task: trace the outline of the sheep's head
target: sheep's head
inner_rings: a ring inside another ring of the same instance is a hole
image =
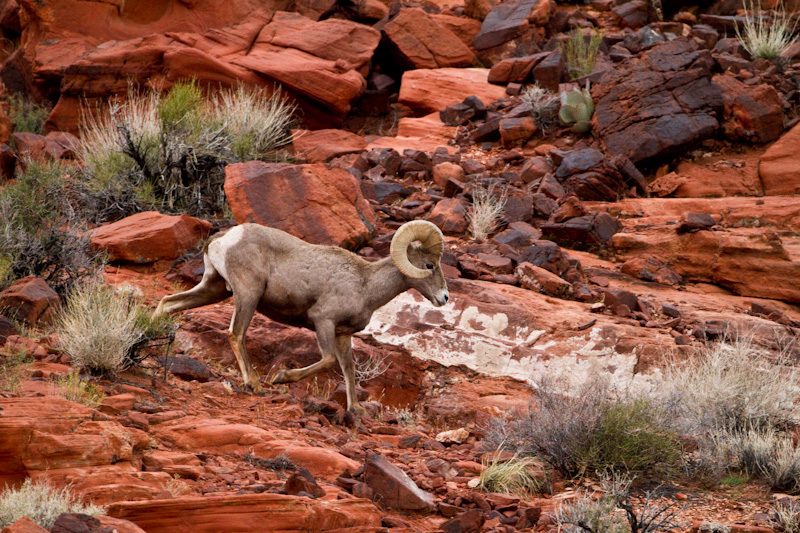
[[[439,228],[430,222],[418,220],[406,223],[397,230],[392,240],[390,250],[391,258],[398,269],[407,279],[409,286],[417,290],[436,306],[443,306],[449,299],[449,292],[440,266],[440,262],[444,249],[444,238]]]

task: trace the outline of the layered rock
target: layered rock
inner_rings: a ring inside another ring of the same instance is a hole
[[[57,316],[61,308],[61,302],[58,294],[42,279],[31,276],[17,280],[0,293],[0,307],[4,313],[17,319],[30,326],[51,324]]]
[[[163,484],[171,478],[165,473],[142,472],[133,465],[134,458],[150,443],[149,436],[138,430],[124,427],[113,421],[93,421],[93,410],[58,397],[48,397],[0,399],[3,415],[0,419],[0,483],[15,483],[27,477],[48,479],[58,486],[72,484],[75,492],[99,504],[122,499],[132,500],[152,498],[163,490]]]
[[[767,84],[747,85],[728,74],[713,76],[713,83],[721,89],[724,105],[724,111],[722,125],[722,131],[726,138],[732,141],[745,141],[759,143],[770,142],[778,138],[784,132],[783,117],[783,99],[775,88]]]
[[[800,154],[797,147],[800,146],[800,123],[786,133],[771,146],[767,150],[762,156],[759,163],[759,175],[764,188],[764,195],[795,195],[800,194]]]
[[[371,207],[362,195],[358,181],[352,174],[341,168],[328,168],[321,164],[297,165],[282,163],[254,162],[227,165],[224,188],[234,216],[238,223],[253,222],[281,229],[311,243],[328,244],[353,248],[367,240],[374,229],[375,218]]]
[[[265,493],[225,496],[194,497],[146,502],[128,502],[114,503],[108,507],[108,515],[128,520],[150,533],[211,533],[219,531],[220,524],[225,524],[225,532],[276,531],[342,530],[348,528],[352,530],[367,530],[381,526],[381,513],[371,502],[361,499],[326,501],[293,496]]]
[[[123,41],[110,41],[96,48],[87,45],[75,54],[38,54],[34,74],[39,77],[63,78],[60,85],[61,97],[48,120],[48,127],[69,131],[76,129],[81,98],[104,98],[111,94],[125,94],[130,80],[149,86],[168,86],[181,79],[194,78],[202,85],[214,88],[235,86],[242,82],[272,90],[276,83],[301,107],[305,124],[312,129],[327,125],[338,125],[351,108],[351,104],[366,89],[365,68],[379,42],[379,33],[370,27],[340,19],[312,22],[299,14],[279,12],[274,15],[255,10],[243,23],[200,33],[158,33]]]
[[[708,51],[700,48],[695,41],[684,38],[678,38],[672,41],[661,43],[637,56],[622,62],[615,68],[606,72],[592,91],[596,106],[594,118],[597,133],[608,152],[627,156],[633,163],[647,163],[667,156],[715,135],[719,126],[718,116],[723,106],[723,100],[718,87],[710,82],[710,71],[713,61]]]
[[[90,232],[92,246],[107,253],[109,261],[117,261],[137,263],[150,263],[160,260],[172,260],[178,258],[185,252],[196,245],[210,233],[212,226],[209,222],[186,215],[176,216],[164,215],[156,211],[147,211],[130,216],[116,222],[98,227]]]
[[[325,162],[338,156],[365,151],[367,143],[362,137],[346,131],[335,129],[325,129],[323,130],[310,131],[306,130],[294,132],[293,144],[295,152],[298,156],[303,157],[308,163]]]

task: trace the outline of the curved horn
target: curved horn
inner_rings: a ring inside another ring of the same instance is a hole
[[[439,228],[431,222],[419,220],[406,223],[397,230],[391,242],[390,253],[392,260],[400,272],[409,277],[419,279],[432,275],[429,270],[418,268],[409,262],[407,250],[409,245],[416,240],[421,242],[423,247],[441,257],[444,250],[444,238]]]

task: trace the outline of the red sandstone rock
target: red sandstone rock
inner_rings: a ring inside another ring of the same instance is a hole
[[[367,142],[360,136],[346,131],[334,129],[316,130],[317,131],[299,130],[294,132],[293,146],[296,154],[310,163],[325,162],[342,155],[363,152],[367,146]]]
[[[38,323],[44,325],[52,322],[60,310],[61,304],[59,296],[43,279],[29,276],[24,278],[17,280],[0,293],[0,308],[7,314],[12,314],[18,319],[32,326]]]
[[[547,270],[527,262],[522,262],[517,268],[515,273],[520,284],[525,288],[545,294],[561,298],[568,298],[572,296],[573,292],[573,286],[567,281]]]
[[[237,223],[253,222],[281,229],[311,243],[335,245],[353,248],[366,241],[374,229],[375,217],[371,207],[362,195],[357,179],[344,169],[336,168],[329,169],[320,164],[309,165],[273,164],[255,161],[247,163],[235,164],[226,166],[225,192]]]
[[[770,142],[778,138],[784,132],[783,119],[783,99],[775,88],[767,84],[751,85],[746,85],[730,74],[715,75],[711,81],[720,88],[724,103],[724,110],[722,126],[722,131],[726,138],[733,141],[746,141],[758,143]]]
[[[119,533],[146,533],[144,530],[135,524],[127,520],[102,515],[97,517],[97,518],[100,523],[101,527],[111,527]]]
[[[458,234],[462,233],[466,230],[468,225],[467,216],[467,203],[464,199],[447,198],[439,201],[430,213],[427,219],[438,226],[444,233],[451,234]]]
[[[364,476],[366,484],[380,497],[383,504],[390,508],[410,510],[428,510],[433,508],[434,503],[433,496],[421,490],[405,473],[383,456],[375,453],[368,453]]]
[[[795,195],[800,194],[800,152],[798,148],[800,144],[800,124],[798,124],[773,143],[762,156],[759,165],[759,174],[764,187],[764,195]]]
[[[225,524],[225,531],[232,533],[242,533],[254,531],[295,531],[334,530],[348,528],[352,530],[366,530],[381,526],[381,513],[372,503],[362,499],[350,499],[334,501],[313,500],[301,497],[265,493],[243,495],[194,497],[146,502],[128,502],[114,503],[108,507],[108,515],[133,522],[149,533],[218,533],[221,524]]]
[[[91,231],[91,240],[93,247],[108,252],[110,261],[117,261],[139,263],[150,263],[165,259],[176,259],[186,251],[199,243],[211,230],[211,223],[187,215],[175,216],[163,215],[153,210],[133,215],[116,222],[99,227]]]
[[[671,268],[655,256],[648,254],[643,254],[632,258],[625,262],[621,268],[622,272],[640,279],[670,285],[675,285],[681,283],[682,279],[680,275],[676,274]]]
[[[420,8],[406,8],[400,10],[398,14],[383,26],[386,46],[385,52],[391,59],[394,68],[405,70],[425,68],[429,69],[453,67],[468,67],[475,63],[475,57],[468,47],[446,27],[442,26],[433,18]]]
[[[23,517],[12,524],[3,528],[0,533],[47,533],[48,531],[28,517]]]
[[[429,113],[442,110],[449,105],[462,102],[468,96],[475,95],[486,104],[496,101],[506,96],[504,88],[487,83],[489,70],[476,68],[460,69],[445,68],[447,69],[419,69],[406,72],[402,78],[399,98],[399,102],[423,113]]]
[[[460,17],[443,14],[434,14],[430,16],[445,28],[449,29],[455,35],[468,47],[472,47],[475,36],[480,32],[481,26],[480,21],[465,17]]]

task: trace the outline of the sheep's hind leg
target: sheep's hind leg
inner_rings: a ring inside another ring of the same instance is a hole
[[[166,296],[162,298],[152,316],[155,318],[162,315],[211,304],[219,302],[229,297],[232,293],[227,290],[225,282],[206,258],[205,263],[205,271],[201,282],[191,289],[186,291]]]
[[[337,358],[343,373],[346,390],[348,409],[360,416],[364,415],[367,411],[359,404],[356,388],[355,367],[352,348],[351,336],[347,335],[341,335],[336,338],[337,344]]]
[[[252,366],[246,350],[244,339],[247,330],[255,312],[258,300],[250,301],[243,298],[235,299],[234,311],[230,327],[228,332],[228,336],[242,374],[244,382],[252,391],[257,393],[263,390],[259,380],[259,374]],[[263,294],[262,290],[259,294]]]
[[[310,376],[318,372],[329,368],[333,366],[337,360],[336,349],[335,326],[331,323],[315,324],[318,346],[323,358],[315,363],[306,367],[298,369],[281,369],[271,383],[278,384],[295,382]]]

